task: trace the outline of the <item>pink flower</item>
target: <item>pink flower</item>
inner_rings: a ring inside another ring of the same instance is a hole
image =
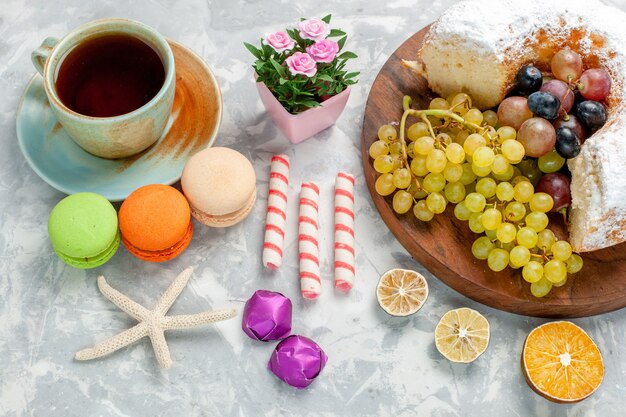
[[[285,61],[292,75],[303,74],[307,76],[307,77],[311,77],[316,74],[317,70],[316,63],[310,55],[306,53],[299,52],[295,52],[294,54],[288,57]]]
[[[304,39],[310,39],[316,41],[320,40],[325,38],[329,32],[328,26],[325,22],[318,18],[312,18],[299,23],[299,32],[300,36]]]
[[[335,41],[326,39],[322,39],[307,48],[307,52],[316,62],[323,63],[329,63],[333,61],[335,57],[339,50],[339,44]]]
[[[273,48],[276,52],[280,53],[287,50],[291,50],[294,45],[294,41],[289,37],[287,33],[280,31],[275,33],[267,34],[264,40],[266,44]]]

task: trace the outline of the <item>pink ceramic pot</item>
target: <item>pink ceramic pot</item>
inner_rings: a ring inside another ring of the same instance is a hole
[[[269,115],[292,143],[296,144],[333,125],[345,107],[350,94],[350,86],[338,94],[323,102],[320,107],[310,109],[297,115],[290,114],[285,109],[269,90],[264,83],[256,83],[261,99]]]

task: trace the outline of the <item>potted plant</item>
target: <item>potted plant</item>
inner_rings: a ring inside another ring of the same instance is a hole
[[[357,82],[358,72],[348,72],[345,68],[348,60],[358,57],[352,52],[342,50],[348,36],[341,29],[329,29],[331,14],[321,19],[315,18],[300,20],[298,27],[268,34],[261,40],[259,48],[244,42],[246,47],[257,59],[253,66],[256,74],[257,88],[268,113],[291,142],[298,143],[332,125],[343,111],[350,93],[350,86]]]

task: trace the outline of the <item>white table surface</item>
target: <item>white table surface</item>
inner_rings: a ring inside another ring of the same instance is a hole
[[[333,1],[223,1],[3,0],[0,5],[0,300],[0,416],[272,416],[276,415],[417,416],[624,416],[626,402],[626,310],[575,321],[600,345],[607,371],[602,386],[592,397],[576,405],[555,405],[531,392],[518,366],[522,345],[528,331],[547,320],[518,316],[485,307],[446,287],[407,254],[383,223],[371,201],[361,172],[360,133],[365,101],[373,79],[388,57],[405,39],[430,22],[454,0]],[[224,95],[224,113],[217,145],[236,148],[254,163],[260,197],[250,217],[235,227],[219,231],[196,224],[195,237],[185,254],[165,264],[148,264],[134,258],[122,247],[108,264],[92,271],[75,270],[56,259],[47,237],[46,222],[50,210],[64,195],[47,185],[31,169],[19,151],[15,131],[15,113],[21,93],[34,72],[29,54],[47,36],[59,37],[84,22],[103,17],[128,17],[143,21],[194,50],[212,66]],[[360,55],[351,68],[363,72],[343,115],[334,127],[297,146],[292,146],[266,115],[251,79],[251,57],[241,42],[255,42],[262,34],[294,24],[301,16],[321,16],[333,12],[333,23],[351,34],[346,47]],[[182,269],[194,265],[196,273],[171,312],[190,313],[235,305],[240,311],[238,318],[216,324],[167,334],[174,364],[170,370],[159,369],[147,338],[104,359],[84,363],[73,361],[73,353],[132,325],[132,320],[101,296],[96,287],[96,276],[103,273],[114,287],[149,307]],[[279,290],[294,300],[294,332],[315,339],[329,355],[328,366],[308,390],[298,391],[280,382],[265,367],[275,343],[253,342],[240,331],[242,303],[257,289]],[[332,291],[332,197],[334,177],[339,169],[356,174],[357,283],[348,297]],[[321,184],[321,254],[324,291],[318,302],[304,302],[299,295],[296,232],[297,214],[296,197],[301,181],[316,180]],[[284,265],[275,275],[262,270],[261,259],[269,161],[273,153],[286,152],[292,160],[289,212]],[[446,310],[466,305],[483,313],[491,323],[491,343],[486,353],[471,365],[451,364],[434,349],[433,328]],[[422,310],[410,318],[390,318],[377,306],[374,289],[381,273],[393,267],[413,268],[425,274],[430,284],[430,298]],[[626,10],[625,0],[612,0],[612,4]]]

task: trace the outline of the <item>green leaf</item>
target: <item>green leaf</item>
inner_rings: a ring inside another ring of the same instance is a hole
[[[282,77],[286,78],[287,75],[286,72],[285,68],[278,63],[274,58],[270,58],[270,61],[272,65],[276,70],[278,74]]]
[[[338,59],[347,59],[356,58],[358,57],[355,53],[347,51],[345,52],[344,52],[338,56]]]
[[[331,19],[332,14],[329,14],[327,15],[320,20],[324,21],[327,24],[329,24]]]
[[[261,51],[251,44],[244,42],[244,46],[258,59],[261,59]]]
[[[346,35],[346,33],[339,29],[332,29],[329,34],[328,37],[338,37]]]
[[[282,85],[283,85],[289,81],[290,80],[288,80],[284,78],[280,78],[279,80],[279,84]]]
[[[338,85],[337,86],[335,90],[338,95],[343,89],[343,86],[340,84]]]
[[[333,80],[334,79],[327,74],[318,74],[317,77],[317,79],[324,81],[332,82]]]
[[[352,72],[347,74],[343,77],[346,79],[354,78],[355,77],[359,75],[359,72]]]
[[[343,37],[337,41],[339,48],[340,51],[343,47],[347,39],[347,36],[345,36]]]

